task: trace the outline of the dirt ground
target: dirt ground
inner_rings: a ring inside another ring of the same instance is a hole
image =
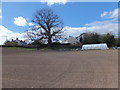
[[[2,64],[2,82],[3,88],[117,88],[118,86],[118,50],[98,50],[78,51],[64,51],[66,52],[61,51],[57,52],[58,51],[50,51],[46,52],[28,50],[12,49],[5,49],[4,47],[3,51]]]

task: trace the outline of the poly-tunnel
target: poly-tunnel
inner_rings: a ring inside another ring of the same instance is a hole
[[[82,46],[82,50],[96,50],[94,49],[99,50],[103,50],[108,49],[108,47],[106,43],[102,43],[104,44],[87,44]]]

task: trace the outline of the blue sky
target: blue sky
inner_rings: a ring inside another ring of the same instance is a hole
[[[56,4],[51,6],[49,6],[45,3],[40,3],[36,2],[36,3],[31,2],[33,3],[28,2],[24,3],[20,2],[15,3],[11,2],[3,3],[2,6],[3,14],[2,12],[3,18],[3,20],[2,25],[6,27],[15,32],[21,32],[25,31],[28,27],[23,27],[17,26],[13,23],[14,19],[14,17],[20,17],[20,16],[25,18],[29,23],[33,17],[34,13],[41,8],[46,8],[46,7],[54,9],[57,14],[62,18],[64,22],[64,26],[75,27],[79,27],[83,26],[88,23],[91,23],[93,21],[102,21],[105,19],[101,19],[100,15],[105,11],[110,11],[115,9],[116,7],[117,9],[117,3],[112,3],[114,2],[108,3],[109,2],[104,3],[100,2],[96,3],[91,2],[89,3],[78,2],[70,3],[70,2],[65,4],[65,5],[60,4]]]
[[[66,30],[66,31],[64,34],[68,36],[73,36],[75,37],[79,35],[84,32],[90,32],[94,31],[98,33],[102,34],[106,33],[111,32],[116,36],[117,36],[117,21],[116,23],[118,16],[118,3],[116,2],[66,2],[63,4],[58,3],[54,4],[53,2],[53,4],[38,2],[3,2],[2,5],[2,18],[0,18],[2,21],[2,25],[0,25],[0,32],[2,32],[2,34],[0,36],[0,40],[5,41],[3,38],[7,37],[7,39],[19,37],[19,38],[23,39],[24,31],[28,30],[29,24],[31,21],[33,17],[35,12],[40,9],[45,8],[52,8],[61,18],[64,22],[64,26]],[[0,15],[1,17],[1,13],[0,11]]]

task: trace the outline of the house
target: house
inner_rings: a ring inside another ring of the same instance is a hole
[[[75,45],[82,45],[82,39],[84,34],[85,34],[87,33],[83,33],[81,34],[77,37],[73,38],[75,37],[69,36],[69,38],[64,40],[62,43],[66,44],[70,43],[68,44]]]
[[[28,44],[24,41],[20,40],[17,38],[15,39],[17,40],[13,40],[13,38],[11,41],[7,41],[5,42],[5,46],[24,46]]]
[[[7,40],[4,44],[6,46],[17,46],[17,42],[12,41],[14,40],[10,41]]]
[[[23,46],[28,44],[24,41],[21,40],[20,41],[17,37],[15,41],[14,39],[15,43],[16,41],[18,46]]]
[[[77,45],[81,44],[79,40],[78,39],[71,36],[69,36],[69,38],[64,40],[64,41],[60,43],[64,44],[68,44],[73,45]]]

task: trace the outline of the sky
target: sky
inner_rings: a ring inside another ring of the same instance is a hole
[[[6,39],[14,39],[17,37],[21,39],[22,40],[26,39],[25,36],[25,31],[28,30],[29,26],[32,26],[33,24],[31,21],[33,18],[35,12],[40,9],[45,8],[50,8],[54,10],[60,17],[62,20],[63,18],[65,32],[63,33],[67,36],[71,36],[75,37],[79,35],[84,32],[96,32],[102,34],[109,33],[113,33],[117,38],[118,29],[118,25],[117,21],[118,15],[118,3],[116,2],[64,2],[64,0],[61,2],[20,2],[4,2],[2,3],[2,7],[0,10],[0,20],[2,20],[2,24],[0,24],[0,44],[2,44],[4,43]]]

